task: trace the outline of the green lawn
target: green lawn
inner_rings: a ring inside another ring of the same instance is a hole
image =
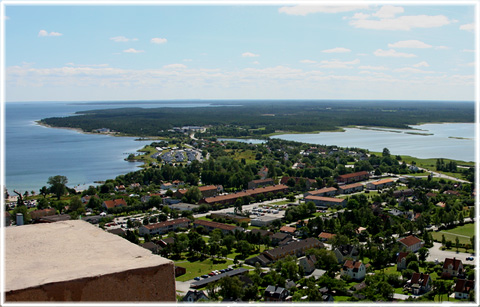
[[[393,267],[388,267],[383,270],[384,273],[387,274],[392,274],[396,275],[401,276],[401,272],[397,270],[396,266],[391,266]],[[381,270],[375,270],[374,272],[377,274],[381,273],[383,271]]]
[[[471,223],[460,226],[450,229],[444,230],[437,232],[431,232],[433,238],[439,242],[443,241],[442,240],[442,235],[444,235],[446,240],[450,240],[454,245],[457,236],[460,243],[465,244],[470,244],[470,239],[475,233],[475,223]]]
[[[343,301],[348,301],[350,297],[348,296],[334,296],[334,300],[335,302],[340,301],[340,302]]]
[[[186,274],[180,276],[175,279],[181,281],[185,281],[193,279],[195,277],[207,274],[214,270],[219,270],[227,268],[229,264],[230,266],[234,262],[231,260],[220,259],[214,263],[210,257],[202,261],[198,261],[190,262],[187,260],[176,261],[175,265],[186,268],[187,270]]]

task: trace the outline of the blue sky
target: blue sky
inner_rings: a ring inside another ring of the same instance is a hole
[[[13,2],[4,2],[6,101],[57,101],[197,99],[369,99],[402,100],[475,100],[475,7],[473,1],[462,5],[446,5],[444,1],[427,5],[409,1],[384,3],[359,1],[353,5],[334,5],[328,2],[319,2],[311,6],[283,5],[164,5],[17,5]]]

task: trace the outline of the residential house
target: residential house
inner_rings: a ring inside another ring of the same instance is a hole
[[[260,187],[270,186],[275,184],[275,183],[274,179],[270,178],[266,178],[266,179],[253,180],[249,182],[248,183],[248,189],[254,189]]]
[[[345,206],[346,204],[346,199],[342,199],[338,198],[328,197],[314,196],[310,195],[310,196],[305,197],[305,202],[309,202],[311,201],[318,207],[330,207],[339,205],[341,206]]]
[[[120,192],[124,192],[126,191],[126,187],[123,185],[118,185],[120,186],[115,186],[115,191]]]
[[[348,194],[358,192],[360,192],[364,190],[364,185],[361,183],[351,183],[353,184],[339,185],[339,186],[338,190],[339,194]]]
[[[244,228],[238,226],[225,224],[221,223],[203,220],[195,220],[193,224],[195,228],[200,226],[204,227],[209,233],[215,229],[219,229],[225,234],[232,233],[236,231],[244,231]]]
[[[458,299],[469,299],[470,293],[474,288],[476,283],[472,280],[461,279],[457,279],[456,283],[454,287],[455,298]]]
[[[218,192],[217,186],[213,185],[209,185],[207,186],[202,186],[198,187],[202,195],[202,198],[213,197],[217,195],[217,190]],[[180,189],[175,192],[175,197],[179,198],[180,199],[184,196],[188,190],[189,189]]]
[[[288,295],[288,291],[284,288],[282,287],[278,287],[270,285],[265,289],[264,294],[264,300],[268,302],[274,302],[285,301]]]
[[[457,277],[463,274],[463,264],[461,260],[454,257],[455,258],[445,258],[445,260],[443,266],[442,274],[442,278],[446,278]]]
[[[179,228],[188,228],[191,221],[189,219],[185,218],[181,218],[179,219],[171,220],[153,224],[146,225],[142,225],[139,229],[139,233],[142,237],[143,236],[147,234],[152,235],[163,234],[167,233],[171,231],[174,231]]]
[[[265,256],[273,261],[283,258],[287,256],[291,255],[299,257],[304,255],[306,250],[313,248],[320,248],[324,247],[323,243],[314,238],[308,238],[304,240],[295,241],[283,246],[279,246],[279,247],[269,250],[262,252]]]
[[[337,193],[337,189],[334,187],[326,187],[324,188],[312,191],[305,193],[305,196],[310,196],[308,195],[317,196],[324,196],[331,197],[336,195]]]
[[[397,258],[397,271],[399,271],[403,270],[407,268],[406,259],[407,255],[411,252],[399,252]]]
[[[325,232],[321,232],[323,233],[320,233],[318,237],[320,241],[324,242],[327,241],[331,240],[336,235],[334,234],[329,233]]]
[[[294,235],[297,229],[295,227],[287,226],[282,226],[279,230],[280,232],[285,233],[292,235]]]
[[[339,263],[343,263],[347,258],[349,259],[358,260],[359,252],[358,250],[355,246],[351,245],[341,245],[334,249],[334,251],[335,255]]]
[[[204,291],[200,290],[193,290],[195,291],[189,290],[183,298],[182,301],[187,302],[191,302],[189,303],[200,301],[208,301],[209,299],[205,293]]]
[[[366,273],[366,269],[364,264],[360,261],[358,261],[346,260],[343,265],[341,272],[342,277],[343,276],[348,276],[352,279],[357,280],[361,280],[365,278]]]
[[[404,288],[416,295],[422,294],[427,292],[431,290],[431,286],[432,282],[431,278],[428,274],[418,273],[415,272],[407,283]]]
[[[418,238],[412,235],[411,235],[404,238],[398,240],[399,244],[400,242],[401,247],[405,247],[406,251],[417,252],[424,244],[425,243]]]
[[[414,194],[414,190],[412,189],[407,189],[403,190],[397,190],[393,192],[393,196],[398,199],[398,198],[405,197],[409,197],[413,195]]]
[[[169,182],[167,183],[162,183],[160,187],[163,190],[169,190],[169,189],[171,190],[175,188],[173,184]]]
[[[293,240],[293,236],[291,234],[282,232],[278,232],[274,234],[273,234],[271,238],[271,241],[273,246],[277,246],[281,245],[282,242],[289,242]],[[282,245],[284,245],[283,243]]]
[[[153,242],[149,241],[151,242],[146,242],[139,245],[146,249],[150,250],[153,254],[158,254],[161,249],[158,245]]]
[[[150,193],[152,194],[144,195],[141,197],[141,202],[143,203],[147,203],[150,199],[150,198],[155,196],[160,197],[162,197],[162,194],[160,193]]]
[[[369,179],[369,173],[366,171],[360,171],[362,172],[351,173],[338,176],[336,180],[339,183],[351,183]]]
[[[288,192],[288,186],[279,184],[281,185],[268,186],[260,188],[245,190],[246,191],[237,192],[225,195],[216,195],[218,196],[204,198],[199,201],[199,204],[204,203],[209,204],[213,204],[217,203],[222,204],[230,204],[230,205],[235,203],[237,199],[242,198],[248,196],[253,198],[257,195],[261,194],[265,195],[269,193],[276,194],[280,192],[284,193]]]
[[[103,202],[102,206],[107,209],[110,209],[118,207],[126,207],[127,205],[126,201],[123,199],[116,199],[114,200],[107,200]]]
[[[313,255],[307,255],[309,256],[304,256],[299,258],[298,261],[298,266],[303,268],[305,275],[308,275],[312,273],[315,269],[316,257]]]
[[[268,169],[267,167],[263,167],[258,173],[259,177],[262,179],[266,179],[268,175]]]
[[[378,190],[391,186],[396,182],[392,179],[386,178],[388,179],[377,180],[379,181],[370,182],[366,184],[366,188],[370,190]]]
[[[124,237],[126,236],[126,232],[121,228],[115,228],[111,229],[108,229],[107,232],[117,235]]]

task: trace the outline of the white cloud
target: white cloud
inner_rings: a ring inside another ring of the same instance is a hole
[[[304,59],[306,60],[301,60],[300,63],[307,64],[312,64],[317,63],[316,61],[312,60]]]
[[[10,18],[10,17],[5,15],[4,18],[4,20],[9,20]]]
[[[432,46],[425,43],[421,41],[417,40],[407,40],[403,41],[399,41],[395,43],[392,44],[388,44],[388,47],[391,48],[431,48]]]
[[[76,64],[72,62],[71,62],[64,64],[68,66],[81,67],[107,67],[110,65],[106,64]]]
[[[149,41],[152,43],[157,44],[163,44],[167,42],[167,39],[165,38],[153,38]]]
[[[417,15],[415,16],[403,16],[396,18],[387,18],[378,20],[370,19],[359,19],[351,20],[349,24],[357,28],[369,29],[382,30],[401,30],[405,31],[410,30],[414,28],[431,28],[445,26],[455,21],[449,20],[446,16],[440,15],[433,16],[425,15]]]
[[[256,54],[250,52],[246,52],[242,54],[242,57],[257,57],[260,55]]]
[[[423,62],[420,62],[411,66],[415,67],[429,67],[429,64],[425,61],[421,61]]]
[[[145,51],[143,50],[137,50],[133,48],[130,48],[122,51],[125,53],[141,53]]]
[[[358,59],[351,61],[345,61],[343,62],[336,59],[332,60],[327,60],[321,61],[319,67],[324,68],[354,68],[351,66],[360,63],[360,60]]]
[[[187,67],[186,65],[182,64],[171,64],[163,66],[163,68],[168,69],[186,69]]]
[[[321,52],[326,53],[342,53],[351,52],[351,50],[346,48],[340,47],[336,47],[336,48],[324,50]]]
[[[475,50],[471,49],[463,49],[462,52],[470,52],[468,53],[472,52],[475,52]]]
[[[473,33],[475,26],[475,24],[474,23],[470,23],[470,24],[461,25],[460,28],[460,30],[472,31]]]
[[[363,13],[359,12],[361,13],[355,13],[353,17],[351,18],[356,19],[366,19],[370,17],[371,15]]]
[[[252,64],[257,65],[261,64],[259,63],[261,62],[255,61],[253,62],[252,63]]]
[[[383,66],[360,66],[357,68],[361,69],[370,70],[387,70],[389,69]]]
[[[124,36],[117,36],[115,37],[111,37],[110,40],[113,40],[115,42],[123,42],[136,41],[139,39],[135,38],[128,38]]]
[[[39,37],[54,36],[61,36],[64,35],[58,32],[51,32],[49,33],[45,30],[40,30],[38,34]]]
[[[413,73],[428,74],[435,73],[432,71],[425,71],[415,68],[409,67],[405,67],[403,68],[395,69],[394,72],[400,72]]]
[[[353,11],[363,9],[367,9],[368,7],[367,5],[347,6],[348,5],[338,6],[313,6],[299,5],[297,6],[288,6],[279,8],[279,13],[284,13],[288,15],[305,16],[309,14],[316,13],[336,13]]]
[[[374,52],[375,57],[376,56],[383,57],[406,57],[404,58],[416,57],[416,55],[414,54],[402,53],[398,52],[393,49],[386,50],[378,49]]]
[[[376,13],[372,14],[372,15],[382,19],[385,18],[394,18],[396,14],[403,13],[404,11],[403,7],[397,7],[390,5],[384,5],[386,6],[382,6]]]

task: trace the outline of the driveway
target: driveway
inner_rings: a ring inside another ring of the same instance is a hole
[[[465,264],[475,264],[475,260],[473,261],[468,261],[467,262],[466,257],[472,256],[473,254],[461,252],[458,253],[454,251],[449,251],[445,250],[443,251],[439,248],[443,245],[442,244],[437,242],[433,242],[434,246],[433,247],[429,249],[429,254],[427,258],[427,261],[435,261],[437,258],[439,262],[443,262],[445,258],[454,258],[454,257],[459,259]]]

